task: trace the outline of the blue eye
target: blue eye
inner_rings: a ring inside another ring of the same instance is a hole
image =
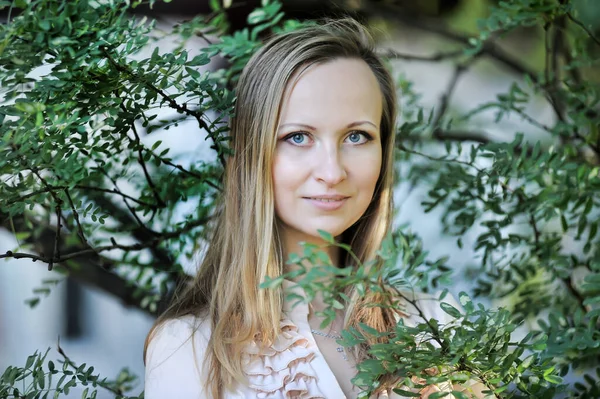
[[[307,133],[299,132],[295,133],[292,133],[285,137],[284,140],[294,145],[299,146],[305,146],[309,145],[309,137]]]
[[[360,142],[361,138],[361,135],[357,133],[351,133],[348,137],[349,141],[356,143]]]
[[[304,136],[306,135],[299,133],[295,133],[291,138],[294,143],[298,144],[302,144],[303,140],[304,142]]]
[[[346,139],[349,142],[353,144],[363,144],[367,142],[372,140],[372,137],[368,134],[364,132],[358,131],[349,134]]]

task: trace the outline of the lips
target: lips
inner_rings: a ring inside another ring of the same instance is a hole
[[[307,199],[316,200],[314,201],[329,202],[338,202],[342,200],[343,200],[343,198],[337,199],[327,199],[311,197],[307,197]]]
[[[305,199],[311,204],[321,211],[329,212],[330,211],[335,211],[342,208],[346,201],[350,197],[341,195],[325,195],[321,196],[303,197]]]
[[[349,198],[348,196],[338,195],[325,195],[323,196],[316,196],[304,197],[302,198],[308,199],[326,202],[330,202],[339,201]]]

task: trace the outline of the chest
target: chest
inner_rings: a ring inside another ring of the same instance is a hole
[[[342,337],[333,332],[311,329],[312,334],[318,349],[319,354],[324,358],[341,389],[344,393],[347,399],[355,399],[360,392],[360,390],[352,384],[351,380],[357,374],[356,363],[351,355],[347,353],[347,349],[335,342]]]

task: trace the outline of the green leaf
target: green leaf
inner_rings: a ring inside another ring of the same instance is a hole
[[[192,60],[188,62],[188,66],[201,66],[206,65],[210,62],[210,58],[206,53],[202,53],[200,54],[195,56]]]
[[[37,354],[32,355],[28,356],[25,366],[25,369],[29,369],[34,363],[37,357]]]
[[[446,397],[450,395],[452,393],[448,392],[434,392],[428,396],[428,399],[438,399]]]
[[[469,396],[464,393],[459,391],[453,390],[452,393],[456,399],[471,399],[470,396]]]
[[[439,301],[443,301],[443,300],[447,295],[449,291],[447,290],[449,289],[445,289],[439,294],[438,299]]]
[[[329,233],[323,230],[318,229],[317,231],[321,238],[327,242],[333,244],[335,243],[334,237]]]
[[[458,318],[462,316],[460,311],[448,303],[442,302],[440,304],[441,309],[446,313],[455,318]]]
[[[568,230],[568,223],[564,215],[565,214],[561,214],[560,219],[561,220],[561,224],[563,232],[567,232]]]
[[[550,374],[551,375],[544,375],[544,379],[549,382],[553,384],[561,384],[563,381],[564,380],[560,377],[559,376]]]
[[[185,68],[186,71],[192,79],[196,79],[200,78],[201,75],[200,72],[195,69],[188,67]]]
[[[39,26],[45,31],[49,31],[51,27],[50,22],[46,20],[42,20],[39,22]]]
[[[274,278],[267,276],[264,282],[262,282],[259,286],[259,288],[264,289],[271,289],[279,287],[283,282],[284,278],[285,277],[281,276]]]
[[[264,9],[257,9],[253,11],[248,15],[247,20],[248,24],[253,25],[257,24],[263,21],[267,18],[267,15]]]
[[[151,148],[153,152],[155,150],[162,144],[162,140],[157,140],[152,146]]]
[[[395,388],[393,389],[394,393],[401,395],[401,396],[410,397],[420,398],[421,396],[421,394],[408,391],[399,388]]]

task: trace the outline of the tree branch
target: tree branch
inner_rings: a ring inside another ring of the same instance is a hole
[[[583,303],[585,298],[579,293],[573,285],[571,278],[561,278],[561,280],[570,293],[574,296],[579,305],[584,312],[584,314],[589,311]],[[534,233],[534,250],[537,252],[541,250],[541,234],[537,225],[537,222],[533,213],[534,212],[529,212],[529,221]],[[517,197],[520,204],[524,204],[525,200],[522,192],[517,192]]]
[[[564,106],[559,97],[560,89],[559,84],[557,60],[558,49],[556,45],[558,41],[551,38],[552,25],[551,22],[547,22],[544,26],[544,45],[545,49],[544,86],[548,97],[558,119],[562,122],[566,121]],[[564,144],[564,138],[560,137],[561,142]],[[560,32],[560,30],[556,28],[556,32]]]
[[[134,116],[131,121],[129,121],[131,128],[135,138],[134,144],[136,145],[138,153],[138,161],[142,168],[147,182],[150,188],[159,207],[165,207],[166,203],[162,200],[154,183],[148,172],[145,160],[144,159],[142,151],[143,147],[135,125],[135,121],[136,117]],[[128,111],[123,104],[123,102],[120,102],[120,107],[124,114],[124,115],[128,115]],[[115,91],[114,93],[117,98],[121,99],[119,93]],[[111,179],[113,182],[116,188],[116,182]],[[108,172],[104,174],[108,177]],[[129,209],[129,206],[125,200],[125,202]],[[137,215],[134,214],[137,220]]]
[[[414,54],[401,53],[391,49],[387,49],[379,53],[380,56],[391,59],[399,59],[407,61],[435,62],[443,61],[444,60],[454,58],[460,56],[464,52],[462,49],[454,51],[444,52],[439,52],[435,54],[427,56],[416,55]]]
[[[60,250],[59,246],[61,229],[61,207],[62,201],[54,191],[49,191],[51,195],[54,199],[56,203],[55,206],[55,210],[57,218],[57,225],[55,235],[55,243],[52,257],[48,262],[48,271],[52,271],[54,263],[60,258]],[[50,185],[42,177],[37,168],[33,167],[27,166],[25,161],[22,159],[22,164],[30,169],[38,178],[47,189]]]
[[[448,345],[445,341],[441,339],[439,328],[428,319],[418,305],[416,300],[412,300],[397,290],[395,290],[397,295],[412,305],[417,311],[421,319],[423,319],[430,330],[432,334],[432,338],[436,341],[442,350],[442,352],[447,352],[449,349]],[[457,368],[463,371],[467,371],[471,373],[483,383],[486,388],[493,392],[496,387],[488,381],[488,379],[472,367],[466,364],[464,360],[460,358]],[[494,393],[495,398],[501,398],[498,394]]]
[[[192,229],[199,226],[205,225],[209,219],[199,219],[193,222],[189,223],[184,227],[170,232],[162,233],[158,236],[151,239],[145,242],[126,245],[118,244],[115,239],[111,237],[111,245],[98,246],[93,248],[84,249],[80,249],[64,254],[56,253],[51,257],[47,257],[43,251],[38,255],[26,253],[16,253],[8,250],[5,254],[0,254],[0,258],[30,259],[34,262],[38,260],[47,263],[59,263],[85,255],[98,254],[102,252],[120,249],[125,251],[140,250],[155,247],[156,244],[169,239],[176,238],[188,232]],[[157,268],[158,271],[169,271],[171,270],[165,266]]]
[[[77,211],[71,196],[67,188],[64,191],[67,198],[69,202],[78,230],[78,235],[83,245],[86,246],[91,247],[88,242],[83,231],[79,218],[79,215]]]
[[[72,278],[80,283],[97,288],[120,300],[126,306],[131,306],[139,309],[151,315],[157,316],[148,309],[142,307],[142,300],[136,292],[136,287],[133,287],[130,282],[106,270],[107,266],[113,265],[113,261],[102,257],[92,251],[89,251],[75,259],[71,259],[66,263],[59,266],[64,267]],[[33,246],[35,251],[40,254],[48,253],[48,246],[52,245],[47,238],[55,237],[55,232],[51,227],[46,227],[41,229],[37,237],[32,237],[27,239],[27,243]],[[27,229],[24,218],[13,218],[17,231],[23,231]],[[0,220],[8,220],[8,215],[0,213]],[[30,254],[23,254],[23,258],[28,258],[36,261]],[[73,247],[64,248],[66,252],[71,252]],[[6,258],[9,253],[0,256],[0,258]],[[64,260],[64,255],[60,257]]]
[[[438,20],[429,22],[425,21],[421,18],[417,18],[407,13],[403,12],[396,6],[382,2],[365,2],[362,11],[369,15],[380,16],[389,19],[394,19],[401,22],[407,26],[438,35],[442,37],[462,44],[469,47],[471,46],[469,41],[471,37],[467,35],[451,31],[441,25]],[[483,45],[480,53],[495,60],[517,74],[524,75],[536,82],[537,80],[535,71],[530,69],[502,49],[495,43],[487,40]]]
[[[131,127],[133,132],[136,139],[136,142],[138,146],[138,160],[142,168],[147,182],[156,200],[160,207],[165,207],[166,203],[161,199],[157,189],[153,181],[148,172],[146,164],[143,157],[141,141],[139,136],[137,132],[137,128],[135,126],[135,121],[131,121]],[[121,103],[122,110],[126,113],[127,111]]]
[[[448,108],[450,99],[460,78],[469,67],[479,58],[479,54],[476,54],[468,60],[455,66],[454,72],[448,84],[446,89],[441,96],[437,112],[432,122],[433,132],[433,136],[439,138],[439,133],[441,130],[440,123]]]
[[[583,29],[594,42],[598,45],[600,45],[600,40],[597,38],[595,36],[582,22],[577,19],[569,12],[566,13],[566,14],[570,20]]]
[[[138,226],[146,230],[154,236],[159,235],[155,231],[145,225],[138,216],[134,209],[128,203],[126,198],[123,198],[123,202],[133,217]],[[117,191],[121,192],[116,182],[104,168],[97,164],[97,169],[107,178],[111,181]],[[150,207],[154,211],[158,208],[154,204]],[[95,162],[91,157],[92,156],[87,155],[89,159]]]
[[[129,199],[139,204],[152,208],[155,204],[145,202],[123,193],[116,189],[107,189],[103,188],[84,185],[76,185],[72,188],[88,191],[94,191],[118,195],[124,198]],[[17,198],[7,202],[8,206],[19,202],[23,202],[27,199],[40,194],[53,191],[61,191],[68,190],[70,186],[56,185],[48,185],[48,186],[36,191],[29,193]]]
[[[195,177],[201,181],[206,183],[209,186],[220,192],[222,192],[222,188],[213,182],[208,179],[208,177],[204,176],[198,174],[185,169],[179,164],[175,164],[165,159],[161,159],[162,162],[177,169],[190,176]]]
[[[53,266],[53,262],[57,261],[61,257],[60,250],[60,234],[62,225],[61,222],[61,207],[58,203],[55,207],[57,221],[57,225],[55,237],[55,244],[53,253],[52,257],[48,263],[48,271],[52,271]]]
[[[445,141],[468,142],[474,142],[484,144],[490,143],[492,141],[487,133],[483,132],[460,130],[445,130],[439,129],[438,134],[434,137],[435,141]],[[398,136],[398,142],[407,142],[416,143],[424,141],[428,139],[427,137],[413,135],[411,136]]]
[[[114,59],[105,46],[101,46],[100,48],[111,65],[119,72],[129,76],[136,81],[145,85],[160,96],[163,100],[167,102],[171,108],[175,109],[179,112],[194,117],[197,121],[200,127],[204,129],[212,140],[219,159],[222,165],[225,166],[226,160],[225,162],[224,154],[225,150],[219,142],[217,135],[211,130],[209,125],[204,121],[202,113],[191,110],[187,108],[187,104],[179,104],[160,88],[138,76],[132,71],[121,65]]]
[[[472,163],[468,162],[455,158],[448,158],[444,156],[436,157],[416,151],[408,148],[401,144],[398,147],[399,150],[415,155],[423,157],[432,161],[437,161],[441,162],[462,164],[463,165],[468,166],[489,177],[489,174],[484,170],[479,168]]]
[[[70,359],[66,354],[60,345],[60,336],[57,343],[57,350],[59,354],[63,357],[65,363],[76,373],[80,373],[83,371],[79,371],[81,366],[77,366],[77,364]],[[96,378],[92,381],[99,386],[107,390],[118,397],[123,397],[121,396],[125,394],[120,389],[116,389],[112,387],[107,383],[105,378],[103,379]],[[95,376],[88,376],[93,378]],[[82,366],[85,366],[85,362],[84,364]]]

